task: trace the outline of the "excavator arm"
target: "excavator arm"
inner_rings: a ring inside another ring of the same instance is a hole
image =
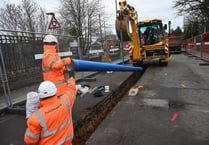
[[[117,11],[116,24],[116,31],[118,38],[122,41],[132,41],[133,45],[133,55],[129,58],[133,61],[131,62],[138,62],[142,61],[142,58],[140,50],[140,42],[137,33],[137,27],[136,23],[137,17],[137,13],[133,7],[127,4],[126,0],[119,2],[120,8],[121,9]],[[130,34],[129,27],[129,23],[131,23],[132,34]]]

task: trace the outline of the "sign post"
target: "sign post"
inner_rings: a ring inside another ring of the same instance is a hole
[[[53,29],[54,33],[55,31],[55,29],[60,28],[61,28],[61,25],[60,24],[55,17],[55,14],[51,12],[52,13],[46,13],[46,15],[52,15],[52,17],[50,21],[50,23],[48,29]],[[59,45],[57,45],[57,50],[59,53]],[[56,32],[57,34],[57,31]]]
[[[61,26],[57,20],[54,15],[53,15],[50,22],[49,27],[48,29],[52,29],[61,28]]]

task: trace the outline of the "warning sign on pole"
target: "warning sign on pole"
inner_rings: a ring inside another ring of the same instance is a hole
[[[57,20],[54,16],[52,16],[49,26],[48,30],[49,29],[52,29],[61,28],[61,26]]]

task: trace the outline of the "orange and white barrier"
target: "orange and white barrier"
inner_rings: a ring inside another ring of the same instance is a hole
[[[130,56],[134,55],[133,54],[133,45],[129,45],[128,49],[129,55]]]
[[[165,46],[165,53],[169,54],[169,47],[167,43]]]

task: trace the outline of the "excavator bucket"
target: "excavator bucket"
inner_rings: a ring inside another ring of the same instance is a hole
[[[132,39],[132,38],[129,31],[129,17],[125,15],[123,15],[123,17],[118,16],[116,20],[116,32],[119,39],[123,41],[131,41]],[[122,39],[121,36],[121,30],[122,32]]]

